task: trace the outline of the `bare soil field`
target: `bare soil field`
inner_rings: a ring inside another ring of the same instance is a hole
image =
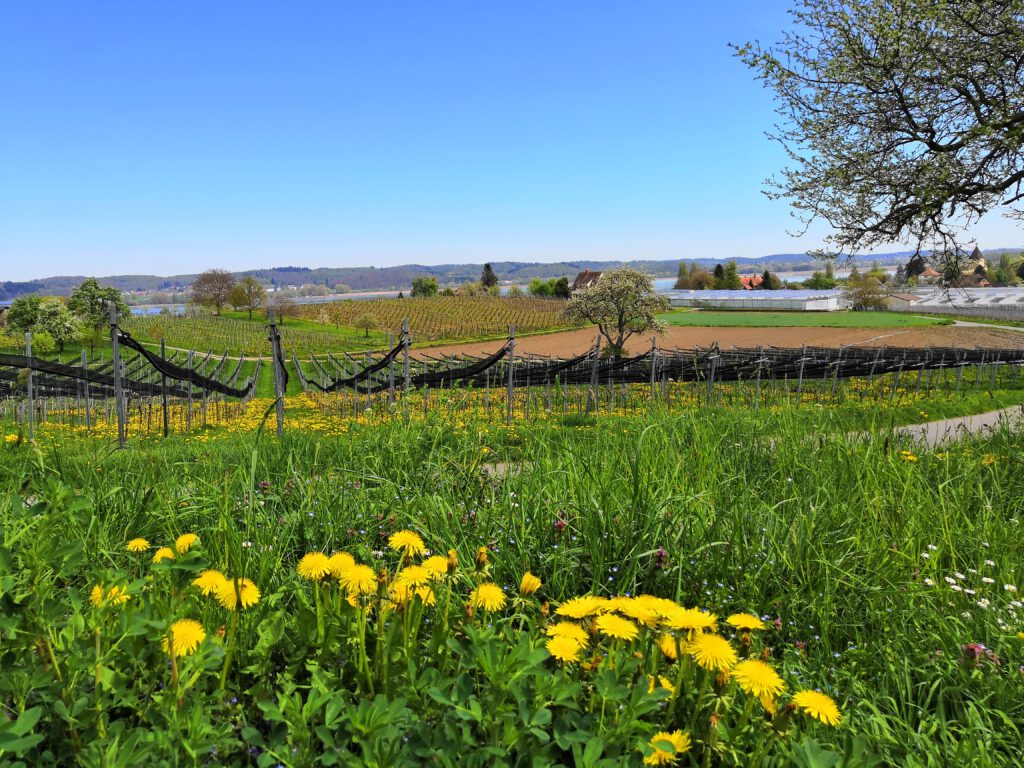
[[[782,347],[816,346],[821,347],[868,346],[988,348],[1024,349],[1024,332],[974,326],[928,326],[912,328],[824,328],[802,327],[749,328],[727,327],[671,327],[657,340],[660,348],[687,348],[710,346],[716,342],[723,348],[750,348],[760,345]],[[561,357],[581,354],[593,345],[597,334],[596,330],[588,328],[516,339],[516,353]],[[414,351],[415,357],[461,354],[478,356],[492,353],[501,346],[501,342],[486,342],[434,347]],[[651,336],[629,339],[627,351],[634,354],[650,349]]]

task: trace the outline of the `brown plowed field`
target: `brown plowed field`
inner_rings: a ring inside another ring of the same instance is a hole
[[[659,348],[690,348],[718,343],[722,348],[767,346],[784,347],[816,346],[820,347],[865,346],[992,348],[1024,349],[1024,332],[981,327],[925,326],[906,328],[826,328],[804,327],[753,328],[725,327],[672,327],[658,340]],[[516,353],[560,357],[567,357],[583,353],[593,345],[597,334],[596,329],[583,329],[516,339]],[[490,342],[446,345],[414,351],[414,356],[460,354],[480,356],[492,353],[500,347],[502,342]],[[642,338],[631,338],[627,344],[627,351],[634,354],[650,349],[651,339],[649,335]]]

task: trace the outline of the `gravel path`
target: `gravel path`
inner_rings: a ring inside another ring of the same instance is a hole
[[[908,437],[931,448],[972,435],[984,435],[997,431],[1004,425],[1016,428],[1024,425],[1024,406],[1013,407],[970,416],[957,417],[943,420],[899,427],[894,430],[895,434]]]

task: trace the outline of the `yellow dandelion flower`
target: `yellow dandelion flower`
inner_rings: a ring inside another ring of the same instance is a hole
[[[92,588],[90,595],[90,603],[96,608],[102,607],[104,600],[104,593],[102,585],[98,584]]]
[[[204,596],[214,595],[217,589],[226,579],[223,573],[218,570],[211,569],[201,571],[199,576],[192,581],[192,584],[197,587]]]
[[[583,646],[571,637],[563,635],[555,635],[547,640],[545,646],[551,656],[559,661],[563,663],[573,663],[579,661],[579,654]]]
[[[675,764],[680,756],[688,752],[692,748],[692,743],[688,733],[677,730],[672,732],[659,732],[650,740],[649,745],[654,751],[649,755],[644,759],[644,765],[670,765]]]
[[[350,596],[373,594],[377,588],[377,576],[373,569],[369,566],[361,564],[355,564],[344,571],[339,579],[339,585],[349,591]]]
[[[717,623],[717,615],[694,608],[683,608],[677,606],[675,610],[670,611],[664,615],[662,623],[667,628],[686,631],[692,634],[694,633],[714,630]]]
[[[475,561],[475,566],[478,571],[486,569],[488,562],[488,550],[486,546],[480,546],[478,549]]]
[[[759,697],[759,700],[762,706],[768,714],[774,717],[777,713],[777,701],[771,696],[764,695]]]
[[[630,641],[636,638],[639,632],[637,626],[632,622],[628,620],[611,613],[607,613],[598,616],[594,621],[594,627],[602,634],[616,639],[620,639]]]
[[[496,584],[489,582],[485,582],[477,587],[470,595],[470,604],[476,608],[481,608],[486,612],[493,612],[499,610],[504,607],[506,601],[506,597],[501,587]]]
[[[734,613],[727,618],[726,622],[731,626],[742,631],[761,630],[765,629],[765,625],[761,619],[749,613]]]
[[[172,624],[168,633],[173,642],[169,644],[168,636],[162,637],[162,647],[165,653],[170,653],[169,646],[171,644],[175,656],[189,655],[195,652],[199,645],[205,638],[206,632],[200,623],[192,619],[180,619]]]
[[[528,570],[523,576],[520,583],[519,591],[521,595],[526,596],[534,594],[542,585],[541,580],[530,572]]]
[[[107,604],[112,605],[121,605],[128,601],[129,595],[126,588],[116,585],[111,587],[110,587],[105,598]]]
[[[667,690],[671,693],[675,693],[675,687],[673,683],[664,676],[657,676],[649,675],[649,682],[648,693],[652,693],[658,685]]]
[[[176,557],[174,551],[169,547],[160,547],[155,553],[151,562],[158,563],[164,560],[172,560]]]
[[[342,574],[345,569],[356,564],[353,556],[345,552],[335,552],[328,559],[328,569],[330,576],[336,579],[340,579]]]
[[[418,596],[425,606],[431,606],[435,604],[436,598],[433,589],[429,586],[414,587],[408,584],[400,582],[396,582],[391,590],[390,595],[392,602],[399,606],[403,605],[410,601],[414,596]]]
[[[601,611],[607,601],[601,598],[590,595],[586,595],[572,598],[562,603],[555,611],[556,615],[565,616],[569,618],[580,619],[596,614]]]
[[[139,537],[131,540],[126,544],[126,549],[131,552],[139,552],[146,551],[150,545],[147,539]]]
[[[457,551],[454,549],[448,549],[448,557],[447,568],[449,574],[453,574],[458,568],[458,562]]]
[[[319,581],[326,577],[330,572],[329,558],[325,554],[318,552],[310,552],[303,556],[300,560],[297,566],[298,574],[304,579],[314,581]]]
[[[421,555],[425,550],[425,546],[421,537],[413,531],[409,530],[401,530],[391,535],[388,544],[391,549],[401,552],[406,556]]]
[[[221,606],[232,611],[239,607],[245,609],[257,604],[261,596],[260,591],[252,580],[245,578],[230,579],[224,578],[216,588],[215,593],[216,599]]]
[[[749,659],[739,662],[732,670],[732,676],[746,693],[759,697],[767,695],[774,697],[779,695],[785,688],[783,680],[771,666],[757,659]]]
[[[609,609],[615,611],[640,623],[649,628],[653,628],[658,625],[660,618],[659,614],[647,601],[643,601],[636,598],[618,597],[608,601]]]
[[[686,651],[693,656],[697,664],[703,668],[710,670],[727,670],[735,664],[737,659],[737,653],[731,644],[724,638],[716,634],[702,632],[695,635],[693,639],[686,646]]]
[[[449,562],[448,558],[442,555],[434,555],[425,559],[422,564],[426,569],[428,569],[435,578],[440,578],[447,575]]]
[[[675,638],[671,635],[667,633],[662,633],[658,639],[658,644],[661,651],[664,656],[671,661],[677,660],[677,643]]]
[[[562,621],[549,626],[546,630],[546,634],[552,637],[567,637],[575,641],[582,647],[586,647],[589,640],[589,635],[581,626],[567,621]]]
[[[417,588],[427,585],[434,577],[433,572],[422,565],[410,565],[398,572],[395,577],[395,583],[404,585],[410,588]]]
[[[200,539],[196,534],[190,533],[185,533],[178,537],[175,542],[175,548],[179,554],[183,554],[189,551],[194,544]]]
[[[841,714],[834,700],[827,695],[813,690],[804,690],[793,695],[792,703],[806,714],[828,725],[837,726],[841,721]]]

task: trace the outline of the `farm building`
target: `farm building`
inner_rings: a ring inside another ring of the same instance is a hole
[[[846,308],[846,303],[840,290],[783,290],[773,291],[751,290],[672,290],[665,293],[673,307],[696,307],[710,309],[796,311],[835,311]]]
[[[894,293],[886,296],[881,300],[886,309],[905,309],[910,307],[914,304],[919,301],[920,297],[912,293]]]
[[[584,270],[578,273],[570,288],[572,293],[592,287],[600,278],[603,272],[599,271]]]

